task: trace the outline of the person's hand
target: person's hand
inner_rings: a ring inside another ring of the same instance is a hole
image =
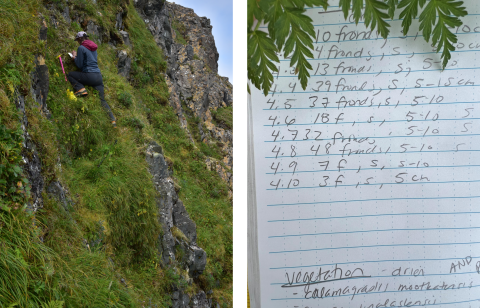
[[[75,58],[77,54],[76,51],[72,51],[72,54]]]

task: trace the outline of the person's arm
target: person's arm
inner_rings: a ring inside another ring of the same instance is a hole
[[[85,53],[80,46],[77,50],[77,54],[75,58],[74,59],[76,66],[80,69],[82,69],[83,65],[84,57],[84,53]],[[83,48],[85,48],[84,46]]]

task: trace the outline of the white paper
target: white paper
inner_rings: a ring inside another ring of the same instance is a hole
[[[406,38],[400,32],[401,20],[392,21],[391,33],[387,42],[366,29],[363,23],[358,25],[345,21],[341,12],[324,13],[322,8],[309,9],[308,14],[313,19],[318,39],[311,64],[314,68],[306,90],[302,89],[288,60],[282,60],[279,76],[275,76],[274,92],[266,96],[252,87],[256,190],[258,213],[258,236],[262,308],[275,307],[295,308],[320,307],[324,308],[419,307],[480,307],[480,91],[480,3],[470,0],[465,2],[469,15],[462,19],[465,25],[458,29],[458,42],[445,71],[441,71],[441,58],[418,32],[418,19],[411,27]]]
[[[72,53],[68,53],[68,55],[72,58],[73,58],[73,54]]]

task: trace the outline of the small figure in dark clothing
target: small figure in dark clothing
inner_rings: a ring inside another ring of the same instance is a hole
[[[77,51],[78,52],[72,51],[74,61],[76,65],[82,71],[77,71],[69,72],[67,76],[68,79],[73,86],[77,97],[80,97],[88,95],[84,85],[88,85],[94,87],[99,93],[102,106],[107,112],[112,122],[112,124],[116,129],[116,120],[111,110],[104,97],[104,87],[101,73],[97,63],[97,45],[92,41],[87,39],[88,35],[83,31],[77,33],[75,39],[80,45]]]

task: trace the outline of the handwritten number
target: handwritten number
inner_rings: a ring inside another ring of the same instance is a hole
[[[276,141],[280,133],[280,129],[277,133],[278,134],[275,134],[276,130],[275,129],[272,133],[272,136],[275,137],[274,142]]]
[[[415,132],[414,131],[412,128],[416,128],[418,126],[411,126],[407,129],[411,131],[412,132],[405,134],[407,135],[411,135]]]
[[[274,88],[272,92],[272,98],[276,92],[277,84],[274,84],[275,87]]]
[[[315,150],[313,145],[311,148],[311,151],[315,152],[315,155],[316,157],[320,148],[320,146],[319,144]]]
[[[292,149],[291,156],[291,157],[295,157],[297,153],[295,151],[296,147],[292,145],[291,146],[291,151]]]
[[[331,87],[331,82],[327,80],[325,83],[327,86],[328,84],[328,88],[327,92],[329,92]]]
[[[443,96],[439,96],[436,100],[436,103],[438,103],[442,102],[444,98]],[[430,102],[428,103],[430,104],[432,103],[436,96],[434,95]]]
[[[292,94],[294,92],[296,85],[296,83],[293,84],[293,87],[291,82],[290,84],[289,82],[289,87],[292,88]]]
[[[329,104],[328,97],[324,97],[323,99],[327,101],[322,103],[322,105],[325,107],[323,108],[327,108],[328,104]]]
[[[272,109],[275,103],[275,100],[272,101],[270,98],[267,102],[267,104],[271,104],[270,108],[268,109]]]
[[[323,45],[320,50],[318,45],[317,47],[316,45],[315,51],[319,52],[318,53],[317,59],[318,58],[320,58],[322,50],[323,50]],[[318,41],[318,37],[317,38],[317,43]],[[316,34],[318,35],[318,33]]]
[[[277,66],[277,74],[276,72],[277,78],[276,76],[277,79],[277,81],[280,73],[280,66]]]
[[[280,178],[276,184],[275,184],[273,180],[270,184],[270,185],[275,187],[275,190],[277,190],[279,185],[280,185],[280,180],[281,182]]]
[[[293,187],[297,187],[299,184],[299,180],[297,179],[294,179],[290,180],[290,181],[287,188],[290,188],[291,184]]]
[[[424,96],[415,96],[415,98],[414,98],[412,103],[410,104],[413,106],[415,106],[419,104],[420,103],[416,100],[418,99],[426,97]],[[414,101],[415,103],[415,104],[413,103]]]
[[[289,102],[294,100],[290,99],[287,99],[287,102],[284,103],[285,107],[285,109],[291,109],[292,107],[292,106]]]
[[[310,99],[315,98],[315,100],[313,101],[311,106],[308,106],[312,108],[315,107],[315,103],[318,99],[318,96],[312,96],[308,98]]]
[[[271,115],[269,118],[269,120],[273,121],[272,122],[272,128],[275,124],[275,122],[277,118],[277,116],[274,118],[273,119]]]
[[[329,121],[329,114],[327,113],[323,113],[322,116],[322,123],[328,123]]]
[[[279,153],[281,149],[281,146],[280,148],[279,146],[277,151],[274,150],[278,147],[276,145],[272,151],[273,153],[277,153],[276,154],[275,158],[278,158]]]
[[[470,116],[470,111],[468,110],[474,110],[474,108],[466,108],[465,110],[467,113],[467,115],[461,118],[468,118],[466,117]]]
[[[325,167],[325,169],[323,170],[327,171],[329,165],[329,161],[321,161],[323,162],[319,162],[319,163],[321,167]]]
[[[319,184],[320,187],[324,187],[327,186],[327,181],[329,178],[329,176],[323,176],[324,180],[324,184],[322,185],[323,184]]]
[[[322,73],[320,73],[320,75],[325,76],[327,74],[327,70],[329,66],[330,65],[326,63],[320,64],[320,62],[317,66],[317,69],[314,75],[317,75],[317,73],[320,67],[321,64],[323,67],[324,72]]]
[[[293,171],[292,175],[294,175],[297,167],[297,163],[296,161],[292,161],[289,165],[290,169],[291,168],[293,167]]]
[[[326,150],[326,154],[330,154],[329,149],[330,149],[332,145],[330,142],[325,145]]]
[[[293,142],[296,138],[298,134],[298,130],[292,130],[288,129],[288,131],[293,132],[296,132],[293,134],[293,133],[291,134],[294,135],[293,140]]]
[[[280,164],[279,161],[274,169],[274,167],[275,163],[272,163],[271,168],[272,170],[276,170],[275,171],[274,175],[276,175],[277,172]]]
[[[309,129],[305,129],[309,132],[307,132],[305,138],[302,140],[308,140],[309,138],[308,139],[308,134],[309,134],[311,130]]]
[[[320,91],[320,87],[325,83],[323,81],[319,81],[317,82],[316,83],[316,84],[320,84],[317,88],[317,89],[312,88],[313,91],[319,92]]]
[[[411,116],[417,113],[409,111],[406,116],[407,118],[407,122],[410,122],[415,119],[413,118],[415,117]],[[408,119],[409,118],[411,119]]]
[[[316,92],[320,92],[320,89],[324,84],[328,86],[327,92],[329,92],[332,84],[330,84],[332,83],[328,80],[324,82],[322,81],[318,81],[315,83],[319,86],[316,89],[312,88],[312,90]]]
[[[406,146],[410,145],[408,144],[403,144],[400,146],[404,151],[400,153],[405,153],[407,150]]]
[[[293,119],[287,122],[288,116],[285,118],[285,124],[287,124],[287,128],[290,124],[291,125],[295,123],[295,119]]]

